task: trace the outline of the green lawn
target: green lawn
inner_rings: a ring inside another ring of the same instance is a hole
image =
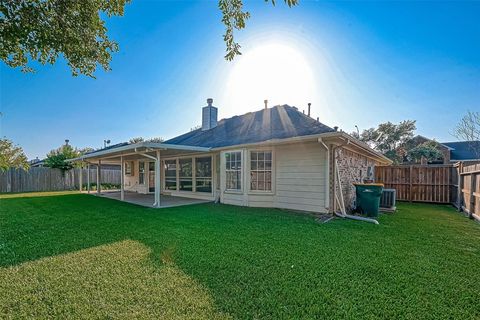
[[[0,318],[144,318],[183,319],[241,318],[248,319],[313,318],[480,319],[480,225],[460,215],[448,206],[400,204],[396,214],[381,216],[379,226],[363,222],[336,219],[325,224],[316,223],[312,217],[271,209],[244,208],[224,205],[206,204],[165,209],[150,209],[83,194],[59,194],[53,195],[31,194],[0,197]]]

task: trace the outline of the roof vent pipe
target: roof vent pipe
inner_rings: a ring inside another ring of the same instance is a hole
[[[337,131],[338,131],[339,126],[338,128],[338,126],[334,126],[334,130]]]
[[[311,110],[311,103],[308,103],[308,115],[310,118]]]
[[[214,99],[211,98],[207,99],[207,106],[202,108],[202,131],[208,130],[213,128],[217,126],[217,121],[218,109],[211,104],[213,104],[213,100]]]
[[[268,107],[268,100],[264,100],[265,109],[269,108]]]

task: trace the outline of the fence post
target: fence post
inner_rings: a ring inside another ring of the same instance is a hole
[[[409,167],[409,202],[412,202],[413,200],[413,167],[411,164]]]
[[[468,215],[470,219],[473,219],[473,215],[475,208],[475,198],[474,194],[475,188],[475,182],[476,178],[475,173],[472,173],[470,176],[470,189],[469,191],[470,195],[469,199],[470,199],[469,203],[469,207],[468,209],[469,213]]]
[[[463,193],[462,188],[463,190],[463,175],[461,174],[463,171],[463,162],[460,162],[457,168],[457,177],[458,175],[457,182],[457,209],[460,213],[462,211]]]
[[[7,172],[7,176],[6,174],[7,180],[7,188],[6,192],[12,192],[12,168],[9,168]]]

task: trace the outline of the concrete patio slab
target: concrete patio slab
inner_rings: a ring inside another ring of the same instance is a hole
[[[206,200],[195,199],[183,197],[165,195],[161,195],[160,204],[160,208],[165,208],[179,206],[197,204],[211,202]],[[154,194],[142,194],[134,192],[125,192],[124,201],[127,202],[147,207],[153,207],[154,199]],[[100,194],[101,198],[102,197],[108,198],[120,201],[120,191],[105,191]],[[93,195],[97,195],[96,193],[92,193]]]

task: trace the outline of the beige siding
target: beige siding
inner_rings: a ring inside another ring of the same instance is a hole
[[[326,153],[320,144],[315,142],[299,143],[275,147],[276,159],[276,190],[274,200],[275,206],[281,208],[320,212],[325,212],[326,160]]]
[[[257,207],[271,207],[318,212],[326,212],[325,204],[326,176],[326,153],[323,147],[317,142],[307,142],[284,145],[279,145],[260,148],[250,148],[234,149],[230,151],[242,151],[243,159],[242,179],[243,189],[240,193],[225,191],[225,157],[223,151],[221,155],[221,203]],[[273,149],[272,192],[253,192],[249,190],[249,151],[259,149]]]

